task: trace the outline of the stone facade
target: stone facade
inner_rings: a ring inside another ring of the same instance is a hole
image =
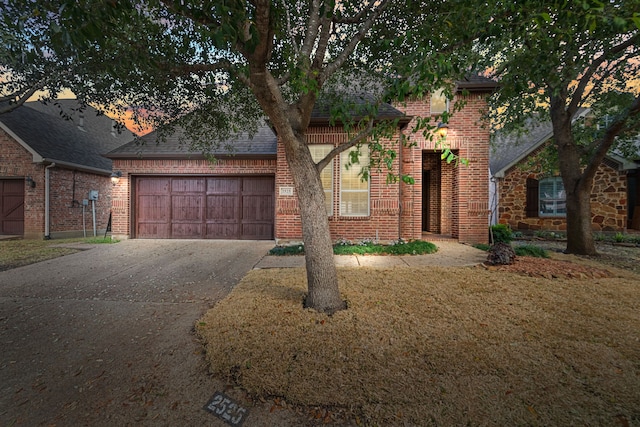
[[[566,230],[566,219],[564,215],[559,216],[532,217],[527,215],[526,205],[527,201],[527,179],[541,179],[547,175],[540,173],[532,173],[522,165],[524,161],[505,172],[505,178],[498,180],[499,208],[499,223],[507,224],[514,230],[524,231],[529,230],[562,231]],[[613,232],[624,231],[627,227],[627,182],[626,175],[618,170],[613,162],[605,160],[598,170],[595,177],[591,197],[592,227],[593,231]]]

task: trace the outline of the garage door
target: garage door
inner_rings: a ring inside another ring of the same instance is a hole
[[[273,240],[274,218],[274,177],[137,177],[136,182],[136,228],[135,233],[138,238],[234,239]]]
[[[7,235],[22,235],[24,232],[24,191],[25,185],[22,179],[4,179],[0,181],[0,234]]]

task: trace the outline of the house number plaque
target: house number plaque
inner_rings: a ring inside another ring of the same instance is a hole
[[[294,194],[294,188],[292,187],[286,186],[282,186],[280,187],[279,188],[279,195],[282,196],[293,196]]]
[[[232,426],[241,426],[248,415],[248,410],[235,402],[232,399],[220,392],[216,392],[204,408],[208,411]]]

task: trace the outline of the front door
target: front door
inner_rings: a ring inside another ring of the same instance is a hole
[[[5,235],[23,235],[24,231],[24,192],[25,184],[23,179],[0,179],[0,234]]]

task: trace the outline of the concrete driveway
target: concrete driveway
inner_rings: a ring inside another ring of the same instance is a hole
[[[0,425],[74,425],[225,425],[202,409],[211,395],[223,386],[207,375],[200,346],[192,332],[194,323],[209,308],[226,295],[232,288],[273,246],[273,242],[239,241],[131,240],[112,245],[99,245],[87,251],[0,273]]]

